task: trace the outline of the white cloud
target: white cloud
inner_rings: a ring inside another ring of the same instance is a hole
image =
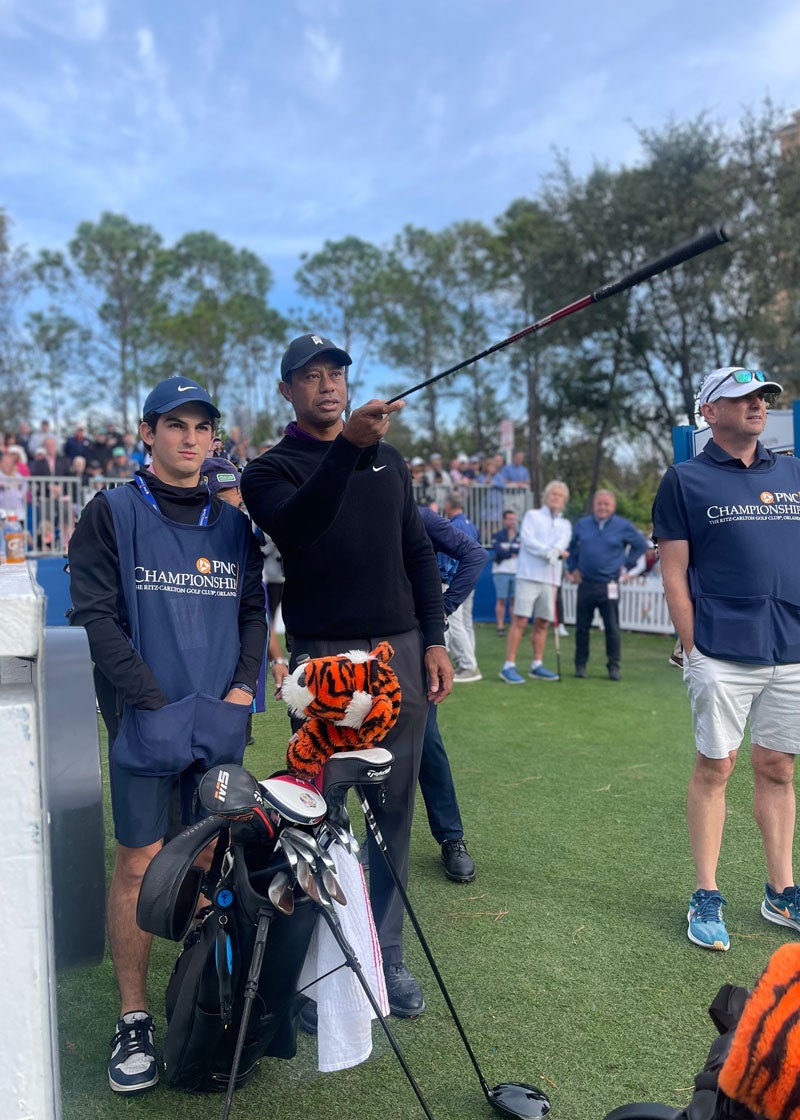
[[[74,11],[74,25],[79,38],[94,41],[101,39],[106,30],[108,15],[104,0],[77,0]]]
[[[306,80],[310,83],[317,83],[328,88],[337,84],[341,76],[342,70],[342,53],[341,46],[337,44],[321,29],[314,27],[305,27],[303,34],[310,56],[306,72]]]
[[[209,13],[204,17],[199,30],[198,59],[203,70],[206,74],[211,73],[214,69],[222,47],[222,37],[218,16],[214,13]]]

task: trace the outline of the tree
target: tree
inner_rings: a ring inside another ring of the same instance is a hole
[[[31,281],[28,255],[22,247],[12,247],[10,236],[11,221],[5,211],[0,208],[0,422],[4,430],[15,432],[21,422],[30,419],[31,405],[31,388],[27,373],[24,342],[17,318],[19,306],[30,289]]]
[[[41,253],[36,264],[36,273],[54,296],[84,315],[83,326],[90,330],[96,343],[100,362],[99,381],[112,391],[119,402],[123,425],[127,430],[133,415],[138,415],[143,373],[155,362],[153,324],[156,317],[164,311],[164,258],[161,238],[151,226],[131,222],[126,216],[105,212],[97,223],[81,222],[68,248],[68,255],[47,251]]]
[[[61,405],[67,399],[87,408],[96,397],[94,378],[90,371],[89,346],[92,334],[70,317],[51,307],[48,312],[33,312],[28,317],[27,324],[32,343],[32,367],[34,380],[44,386],[49,398],[50,413],[56,432],[61,428]]]
[[[373,350],[379,327],[376,279],[384,263],[384,254],[379,248],[352,235],[337,241],[327,240],[316,254],[301,254],[302,265],[294,275],[299,294],[311,303],[308,311],[303,313],[304,329],[312,328],[329,336],[353,357],[354,365],[350,372],[349,387],[351,397],[357,397],[366,360]]]

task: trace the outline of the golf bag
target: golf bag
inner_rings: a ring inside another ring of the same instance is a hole
[[[704,1067],[694,1077],[695,1087],[692,1097],[685,1109],[677,1110],[657,1103],[637,1103],[622,1106],[607,1114],[604,1120],[758,1120],[747,1107],[727,1097],[718,1084],[719,1074],[730,1051],[737,1025],[750,992],[742,987],[725,984],[720,989],[709,1008],[709,1014],[719,1033],[711,1046]]]
[[[162,1050],[165,1081],[169,1086],[189,1091],[227,1091],[259,917],[269,884],[282,862],[270,841],[254,840],[252,827],[246,822],[225,823],[210,819],[183,831],[157,854],[144,877],[137,912],[138,925],[150,932],[179,941],[194,920],[203,875],[193,860],[216,832],[218,838],[214,859],[204,885],[211,901],[198,924],[189,932],[168,983],[165,1000],[167,1027]],[[245,1084],[256,1072],[262,1056],[292,1058],[296,1051],[296,986],[316,919],[310,900],[298,891],[292,917],[276,913],[271,917],[264,952],[264,964],[246,1034],[235,1088]]]

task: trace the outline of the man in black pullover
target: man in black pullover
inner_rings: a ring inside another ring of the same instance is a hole
[[[242,480],[242,494],[252,519],[275,541],[283,558],[285,575],[282,610],[291,644],[292,669],[303,655],[316,657],[358,648],[368,650],[385,638],[396,652],[392,663],[402,688],[401,713],[396,725],[382,743],[396,756],[383,800],[379,791],[369,796],[383,835],[403,881],[407,881],[411,822],[429,700],[438,703],[451,691],[453,673],[444,645],[444,614],[440,580],[434,553],[414,502],[408,469],[398,451],[381,441],[388,431],[390,414],[403,406],[374,399],[353,412],[345,424],[341,418],[347,401],[348,354],[320,335],[305,335],[293,341],[282,358],[280,392],[293,406],[297,420],[288,426],[283,440],[246,467]],[[370,836],[370,897],[383,956],[391,1013],[407,1018],[425,1010],[421,988],[402,962],[403,903]]]

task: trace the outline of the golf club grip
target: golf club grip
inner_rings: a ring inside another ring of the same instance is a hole
[[[732,227],[721,225],[705,232],[675,248],[653,261],[648,262],[621,279],[604,286],[591,294],[591,302],[595,303],[620,293],[711,249],[730,241]]]

